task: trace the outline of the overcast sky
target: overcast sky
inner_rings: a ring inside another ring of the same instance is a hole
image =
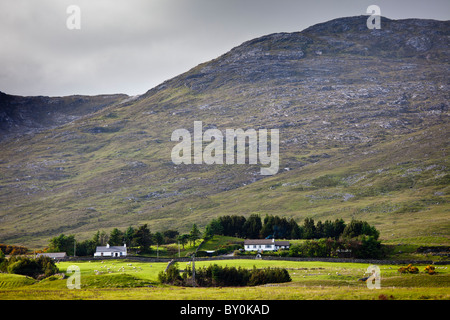
[[[112,93],[141,94],[164,81],[184,72],[201,63],[215,58],[245,41],[270,33],[300,31],[314,24],[345,16],[366,15],[367,6],[375,4],[381,8],[381,15],[392,19],[421,18],[450,20],[450,0],[422,0],[418,1],[404,0],[325,0],[321,1],[285,0],[38,0],[0,0],[0,90],[9,94],[61,96],[75,94],[90,95]],[[66,11],[69,5],[77,5],[81,10],[80,29],[70,30],[65,24],[70,15]]]

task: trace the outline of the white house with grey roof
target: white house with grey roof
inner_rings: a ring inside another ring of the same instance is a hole
[[[111,246],[108,244],[105,246],[97,246],[96,248],[96,252],[94,253],[94,257],[123,257],[127,255],[127,251],[126,244],[122,246]]]
[[[290,245],[289,241],[276,241],[273,239],[250,239],[244,241],[244,247],[245,251],[276,251],[280,249],[289,249]]]

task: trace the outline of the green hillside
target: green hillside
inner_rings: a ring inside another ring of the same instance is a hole
[[[165,82],[135,99],[117,101],[89,115],[50,129],[2,140],[0,146],[0,243],[21,244],[32,248],[45,246],[49,238],[61,233],[74,234],[81,240],[90,237],[96,230],[128,227],[148,223],[152,232],[167,229],[189,230],[193,223],[203,228],[212,218],[227,214],[249,215],[253,213],[292,217],[299,222],[308,217],[320,220],[339,218],[366,220],[380,231],[382,240],[434,244],[450,244],[449,193],[449,150],[448,91],[450,22],[428,20],[384,20],[382,30],[367,30],[365,17],[349,17],[310,27],[302,32],[273,34],[249,41],[212,61],[202,64],[179,76]],[[192,132],[195,121],[203,121],[203,129],[280,129],[280,169],[275,176],[260,175],[260,165],[227,164],[221,165],[173,165],[170,152],[177,143],[170,140],[173,130],[184,128]]]

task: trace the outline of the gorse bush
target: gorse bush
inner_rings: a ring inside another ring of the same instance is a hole
[[[429,265],[424,268],[424,272],[425,272],[431,275],[436,273],[435,271],[435,267],[431,265]]]
[[[411,264],[408,264],[410,265],[400,267],[398,270],[398,272],[402,274],[405,273],[410,273],[415,274],[419,273],[419,269]],[[427,265],[424,269],[424,272],[431,275],[436,274],[435,267],[431,265]]]
[[[419,272],[418,268],[414,266],[412,266],[412,264],[407,265],[409,266],[404,267],[400,267],[398,270],[399,273],[412,273],[414,274]]]
[[[28,250],[27,248],[23,246],[9,245],[4,244],[0,244],[0,251],[1,251],[6,255],[15,255],[26,254]]]

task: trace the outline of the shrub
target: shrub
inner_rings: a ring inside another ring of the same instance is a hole
[[[254,267],[249,280],[249,285],[254,286],[263,284],[268,283],[276,283],[291,282],[291,277],[286,269],[275,268],[259,269],[259,270]]]
[[[54,262],[51,258],[42,256],[37,259],[33,259],[20,257],[16,258],[10,258],[7,264],[1,267],[6,269],[8,273],[25,275],[30,277],[37,278],[41,276],[47,277],[52,275],[58,272],[58,269]]]
[[[356,249],[355,256],[357,258],[369,258],[378,259],[383,257],[384,253],[383,248],[380,241],[378,241],[375,237],[371,236],[365,237],[367,236],[363,236],[359,247],[357,251]]]
[[[215,264],[208,267],[211,270],[207,270],[206,275],[208,276],[210,273],[211,281],[212,286],[246,286],[250,277],[250,273],[248,270],[238,267],[240,268],[224,266],[226,267],[221,267]]]
[[[419,272],[418,268],[414,266],[412,266],[409,268],[409,272],[411,273],[415,273],[414,274]]]
[[[313,179],[311,182],[312,185],[317,188],[334,187],[338,186],[340,183],[340,178],[335,176],[329,175],[326,175]]]
[[[425,267],[424,272],[425,272],[431,275],[436,273],[435,271],[435,267],[431,265],[427,265],[429,266]]]
[[[172,263],[168,268],[166,272],[162,271],[158,274],[158,278],[161,283],[165,283],[176,284],[180,283],[182,280],[181,276],[179,275],[178,264],[176,263]]]
[[[204,287],[217,286],[253,286],[268,283],[274,283],[287,282],[291,281],[290,275],[286,269],[273,268],[259,269],[254,268],[250,270],[239,267],[222,267],[216,264],[212,264],[206,267],[196,269],[195,276],[196,285]],[[174,264],[169,267],[168,272],[160,272],[159,277],[160,282],[165,283],[171,283],[177,285],[192,285],[192,270],[188,268],[181,278],[179,275],[178,265]]]
[[[404,274],[402,273],[407,273],[408,271],[406,267],[400,267],[398,270],[399,273]]]

